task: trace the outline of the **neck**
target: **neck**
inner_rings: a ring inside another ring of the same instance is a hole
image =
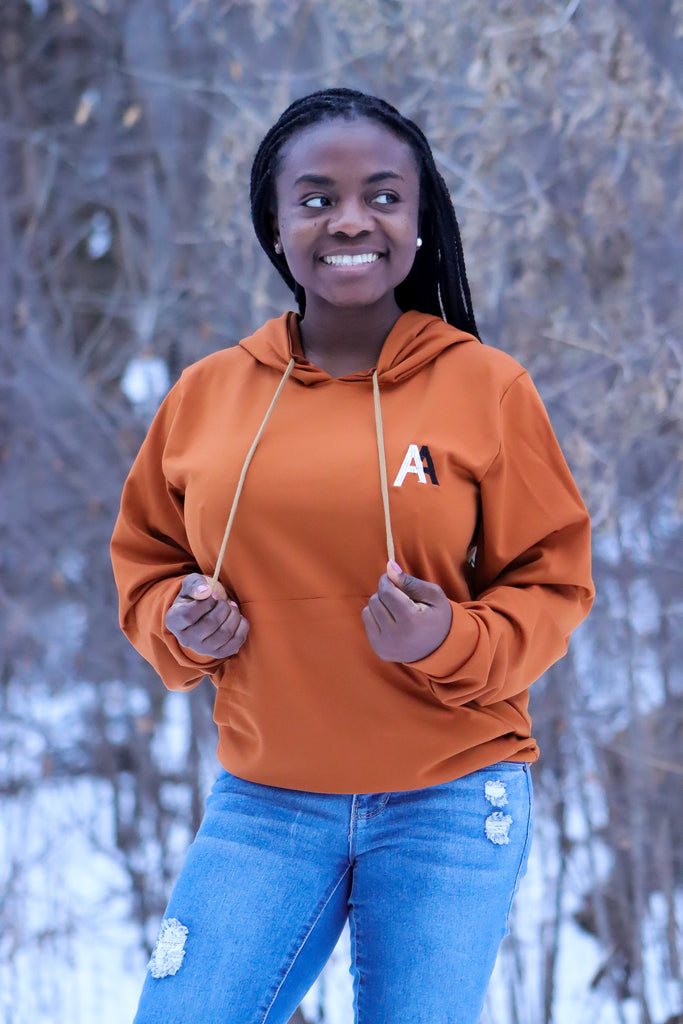
[[[375,367],[385,340],[402,312],[392,297],[391,303],[367,307],[346,309],[338,307],[320,308],[315,305],[311,308],[307,305],[305,315],[300,323],[301,341],[305,356],[312,363],[336,378]]]

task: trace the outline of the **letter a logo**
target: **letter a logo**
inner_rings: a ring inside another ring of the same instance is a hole
[[[433,484],[439,484],[432,458],[428,446],[424,445],[420,448],[415,444],[410,444],[395,480],[393,486],[400,487],[409,473],[417,475],[419,483],[426,484],[428,475]]]
[[[420,483],[425,484],[427,483],[420,450],[416,444],[410,444],[407,451],[402,464],[392,486],[400,487],[409,473],[416,474]]]

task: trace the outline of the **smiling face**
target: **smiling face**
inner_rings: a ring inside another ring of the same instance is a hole
[[[286,143],[281,152],[276,181],[277,212],[274,216],[275,239],[281,243],[292,276],[306,292],[306,317],[333,307],[357,308],[369,306],[395,308],[394,289],[408,276],[416,255],[419,211],[419,173],[411,147],[377,122],[363,117],[353,120],[338,118],[305,128]]]

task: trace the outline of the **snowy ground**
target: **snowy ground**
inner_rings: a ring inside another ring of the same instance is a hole
[[[139,945],[139,932],[131,922],[128,883],[113,849],[109,787],[85,778],[64,783],[44,785],[31,796],[4,800],[0,840],[1,890],[4,896],[3,916],[4,928],[0,944],[0,1005],[3,1024],[121,1024],[132,1019],[145,960]]]
[[[85,778],[39,786],[32,794],[5,799],[0,836],[0,879],[5,927],[0,943],[0,1004],[3,1024],[124,1024],[131,1022],[146,963],[137,931],[131,921],[128,883],[113,845],[109,786]],[[546,883],[556,866],[548,859],[553,848],[551,826],[539,819],[528,873],[520,888],[512,923],[512,932],[499,957],[482,1024],[506,1024],[511,1020],[510,1001],[514,997],[522,1024],[536,1024],[541,1018],[542,933],[553,909],[545,904]],[[554,1024],[635,1024],[639,1019],[636,1005],[615,1004],[608,991],[590,988],[590,982],[605,955],[596,942],[578,929],[569,916],[580,899],[581,885],[574,884],[563,912]],[[307,997],[303,1008],[310,1021],[344,1024],[352,1022],[348,938],[345,933],[320,979]],[[653,955],[648,986],[658,1012],[654,1020],[663,1021],[680,1007],[680,994],[656,975],[659,959]],[[649,928],[652,950],[665,923],[654,900]],[[580,842],[570,870],[575,883],[587,874]]]
[[[34,679],[12,687],[0,725],[0,777],[6,782],[0,819],[0,1024],[128,1024],[132,1019],[147,960],[132,913],[130,877],[115,843],[111,784],[88,776],[56,778],[50,773],[50,759],[60,755],[60,744],[74,744],[90,719],[93,690],[82,683],[59,697]],[[588,887],[609,874],[610,852],[590,837],[607,820],[604,796],[591,771],[588,754],[576,751],[576,768],[567,776],[568,836],[571,845],[555,941],[559,950],[552,1024],[641,1024],[636,1003],[617,1003],[608,987],[591,983],[607,955],[597,942],[578,927],[572,917]],[[538,1024],[542,1019],[544,952],[553,937],[559,838],[552,817],[544,812],[545,794],[537,792],[535,836],[527,876],[523,879],[512,915],[511,932],[500,953],[481,1024]],[[667,924],[665,903],[654,893],[646,926],[644,983],[653,1022],[661,1024],[683,1007],[683,992],[662,975]],[[311,1022],[352,1024],[348,933],[344,933],[324,972],[305,1000],[304,1011]],[[187,758],[190,725],[187,694],[166,695],[163,725],[157,736],[166,769],[180,768]],[[145,693],[113,684],[99,689],[112,729],[120,712],[146,712]],[[177,825],[169,834],[172,862],[179,865],[189,838],[185,825],[189,810],[178,792]],[[144,845],[141,868],[155,877],[155,852]],[[218,765],[211,755],[205,767],[207,789]],[[683,894],[678,918],[683,921]]]

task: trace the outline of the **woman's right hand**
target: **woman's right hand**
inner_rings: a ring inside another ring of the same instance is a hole
[[[211,578],[196,573],[184,577],[180,592],[166,614],[165,625],[182,645],[198,654],[215,658],[225,658],[236,654],[245,642],[249,629],[249,623],[241,614],[236,602],[228,600],[225,590],[219,582],[213,583]]]

